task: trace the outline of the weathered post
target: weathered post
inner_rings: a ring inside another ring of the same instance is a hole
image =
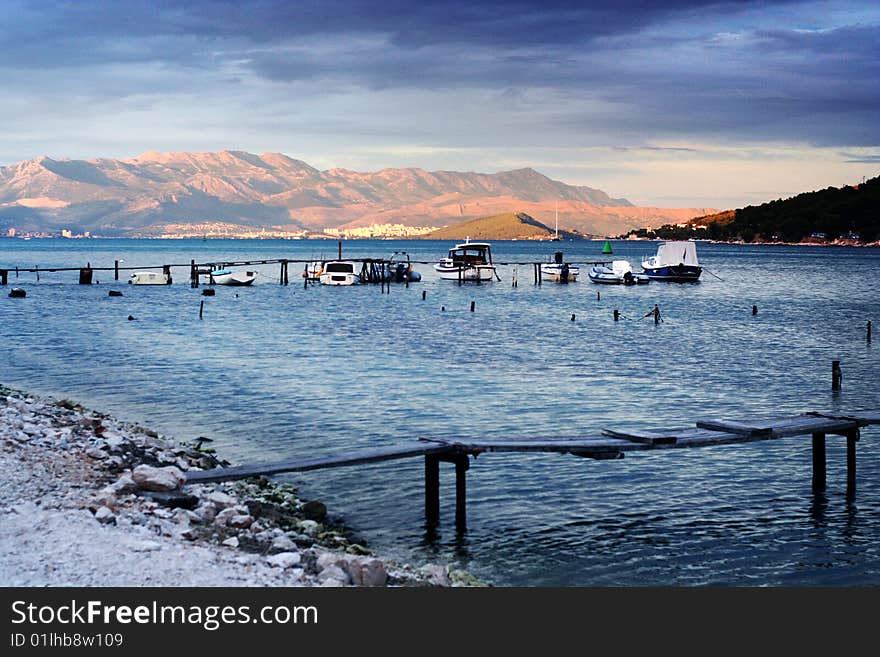
[[[597,291],[597,301],[600,301],[601,299],[601,292],[599,291]]]
[[[163,273],[166,277],[166,284],[171,285],[173,281],[172,280],[171,269],[170,265],[163,265]]]
[[[619,321],[620,315],[618,308],[613,311],[613,318],[615,322]]]
[[[204,300],[201,300],[200,304],[199,317],[200,321],[203,318]]]
[[[465,454],[455,456],[456,484],[456,529],[460,532],[465,531],[467,522],[466,501],[466,473],[469,467],[468,456]]]
[[[853,429],[846,434],[847,444],[847,495],[855,494],[856,486],[856,443],[859,439],[859,429]]]
[[[826,488],[826,451],[825,434],[820,432],[812,433],[812,490],[815,492],[823,492]]]
[[[192,288],[198,288],[199,284],[197,271],[194,258],[191,261],[191,279],[190,283]]]
[[[753,316],[758,314],[758,309],[757,305],[753,305],[752,308],[752,314]]]
[[[576,319],[576,316],[577,315],[573,314],[571,316],[571,320],[573,323]]]
[[[423,290],[422,293],[421,297],[423,301],[426,299],[426,290]]]
[[[4,269],[0,270],[0,284],[5,285],[7,284],[8,280],[8,270]]]
[[[429,527],[436,526],[439,522],[439,457],[434,455],[425,455],[425,512],[426,522]]]
[[[338,242],[338,260],[342,260],[342,242],[340,239]]]
[[[79,285],[91,285],[92,281],[93,271],[90,266],[90,263],[87,263],[87,267],[79,270]]]
[[[470,312],[474,312],[475,310],[475,301],[472,300],[470,303]]]
[[[867,321],[866,330],[866,339],[868,344],[870,344],[872,340],[871,334],[872,330],[872,324],[870,320]],[[5,285],[5,271],[3,281]]]
[[[832,362],[832,390],[840,390],[841,386],[842,378],[842,372],[839,359]]]
[[[114,263],[114,280],[118,281],[119,279],[119,260],[115,260]]]
[[[303,279],[304,285],[304,289],[307,289],[308,285],[308,263],[304,263]]]

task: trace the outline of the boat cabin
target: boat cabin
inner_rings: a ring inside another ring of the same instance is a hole
[[[491,247],[489,243],[468,242],[463,244],[458,244],[455,248],[449,250],[448,259],[456,266],[462,265],[469,266],[492,264]]]

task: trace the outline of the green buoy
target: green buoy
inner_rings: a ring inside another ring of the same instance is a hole
[[[613,253],[611,245],[609,240],[606,240],[601,252],[603,254],[611,254]]]

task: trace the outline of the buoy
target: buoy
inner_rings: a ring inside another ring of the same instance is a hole
[[[129,315],[127,319],[129,320],[127,321],[133,321],[135,318],[131,315]]]
[[[124,294],[120,291],[115,290],[111,290],[108,292],[108,296],[113,297],[122,297]]]
[[[602,249],[601,253],[604,254],[611,254],[613,253],[611,245],[609,240],[606,240]]]
[[[26,298],[26,291],[21,288],[12,288],[7,296],[14,298]]]

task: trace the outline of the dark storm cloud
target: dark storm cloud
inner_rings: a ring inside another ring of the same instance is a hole
[[[874,23],[821,24],[825,2],[798,26],[793,24],[804,3],[638,1],[592,2],[460,1],[442,2],[327,0],[298,2],[262,1],[216,1],[34,2],[5,3],[6,27],[0,26],[0,49],[14,55],[0,62],[0,71],[74,69],[85,71],[140,64],[160,65],[171,69],[267,80],[278,84],[299,83],[298,93],[323,93],[333,90],[468,90],[497,93],[513,110],[536,112],[535,125],[554,123],[576,134],[601,131],[617,140],[631,139],[635,145],[654,139],[757,139],[844,146],[880,145],[880,25],[870,3],[844,5],[874,18]],[[535,99],[542,94],[565,100],[550,117]],[[126,81],[120,90],[138,86]]]

